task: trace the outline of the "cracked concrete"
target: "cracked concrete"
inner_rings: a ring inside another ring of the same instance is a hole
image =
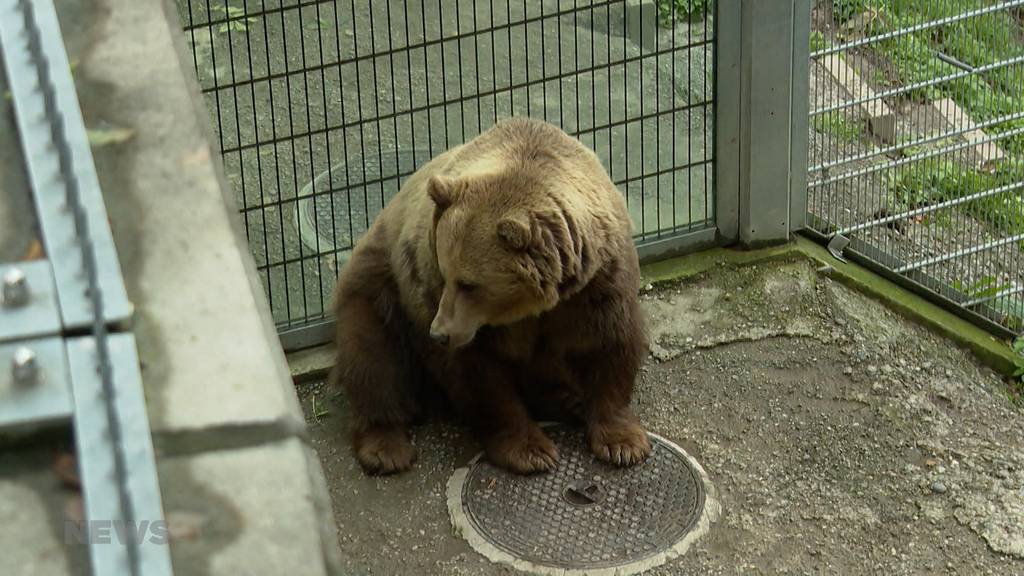
[[[647,294],[640,296],[648,315],[652,355],[656,360],[665,361],[677,358],[688,349],[705,348],[732,342],[751,341],[780,336],[813,336],[812,325],[801,314],[791,314],[800,303],[797,299],[802,290],[813,284],[805,265],[774,267],[765,275],[760,286],[746,286],[738,285],[731,289],[714,286],[701,287],[692,291],[672,290],[667,293]],[[750,308],[761,308],[764,312],[757,323],[745,321],[735,323],[735,317],[750,319]],[[736,309],[736,314],[721,314],[722,309]]]
[[[686,555],[650,572],[655,575],[710,574],[1024,574],[1024,456],[1019,431],[1024,425],[1024,414],[999,375],[978,363],[970,353],[816,270],[816,264],[799,257],[741,267],[718,264],[684,281],[666,282],[641,290],[656,346],[639,382],[635,406],[649,429],[683,446],[703,464],[719,492],[723,516]],[[414,432],[420,459],[411,474],[389,478],[366,478],[352,459],[344,435],[346,408],[344,398],[321,383],[300,386],[300,396],[337,510],[335,518],[346,571],[363,574],[513,574],[509,568],[488,563],[450,531],[444,497],[445,481],[479,449],[468,433],[453,423],[434,420]]]

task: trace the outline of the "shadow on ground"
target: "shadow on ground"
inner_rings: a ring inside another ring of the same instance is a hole
[[[1009,398],[1006,387],[995,373],[978,365],[968,353],[835,282],[806,262],[792,261],[741,268],[721,267],[689,282],[648,287],[641,296],[652,322],[653,352],[640,380],[635,403],[648,428],[680,444],[702,461],[719,493],[724,515],[687,555],[648,573],[657,575],[761,573],[1024,574],[1024,458],[1020,437],[1024,414]],[[344,440],[345,401],[322,383],[302,387],[300,394],[331,492],[346,574],[512,574],[512,569],[487,563],[452,532],[446,510],[444,485],[456,467],[464,465],[478,449],[464,431],[446,423],[430,423],[415,432],[420,459],[413,473],[379,480],[362,476]]]

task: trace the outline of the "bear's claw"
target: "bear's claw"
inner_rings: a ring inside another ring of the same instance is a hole
[[[493,439],[487,445],[487,454],[490,460],[497,465],[519,474],[529,474],[550,471],[556,468],[559,456],[556,446],[541,430],[537,429],[531,431],[524,436],[513,437],[509,436]]]
[[[416,459],[416,452],[404,430],[398,429],[377,429],[358,435],[356,439],[356,455],[359,462],[368,474],[383,475],[391,474],[405,471],[411,468]]]
[[[611,427],[596,426],[591,428],[589,436],[591,450],[601,460],[620,466],[630,466],[641,463],[650,455],[652,448],[649,438],[639,425],[633,423]]]

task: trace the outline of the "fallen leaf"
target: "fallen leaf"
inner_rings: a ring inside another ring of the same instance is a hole
[[[74,494],[65,501],[64,512],[66,519],[78,525],[79,527],[83,525],[84,521],[84,510],[83,499],[80,494]]]
[[[42,245],[38,239],[33,239],[22,259],[25,260],[37,260],[45,257],[45,252]]]
[[[88,140],[91,146],[96,147],[123,143],[131,139],[135,133],[133,129],[115,128],[109,129],[87,129]]]
[[[53,463],[54,470],[64,486],[76,490],[80,488],[80,480],[78,475],[77,462],[74,454],[65,452],[57,455]]]
[[[193,540],[200,535],[202,526],[206,521],[206,517],[198,513],[179,511],[168,512],[166,516],[168,534],[172,540]]]

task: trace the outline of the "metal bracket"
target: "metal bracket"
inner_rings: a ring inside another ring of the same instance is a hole
[[[837,259],[843,262],[848,262],[842,254],[851,241],[844,236],[838,233],[833,235],[828,244],[827,247],[830,253]]]
[[[44,339],[29,340],[16,343],[0,344],[0,430],[6,433],[29,432],[36,428],[67,421],[71,418],[72,406],[68,369],[64,343],[61,337],[52,337]]]
[[[3,289],[0,293],[0,342],[57,335],[61,332],[61,324],[52,272],[49,262],[42,260],[14,264],[0,265],[0,285]]]
[[[70,162],[70,172],[76,181],[96,254],[97,274],[104,301],[105,322],[121,324],[130,318],[132,311],[122,279],[85,128],[53,3],[43,0],[0,0],[0,41],[28,174],[47,254],[52,263],[63,322],[66,329],[80,329],[92,324],[93,315],[75,218],[68,205],[65,180],[60,159],[62,147]],[[52,128],[53,116],[59,110],[64,139],[55,141]],[[34,17],[26,19],[24,6],[30,6]],[[37,61],[46,63],[41,67],[37,67]]]

